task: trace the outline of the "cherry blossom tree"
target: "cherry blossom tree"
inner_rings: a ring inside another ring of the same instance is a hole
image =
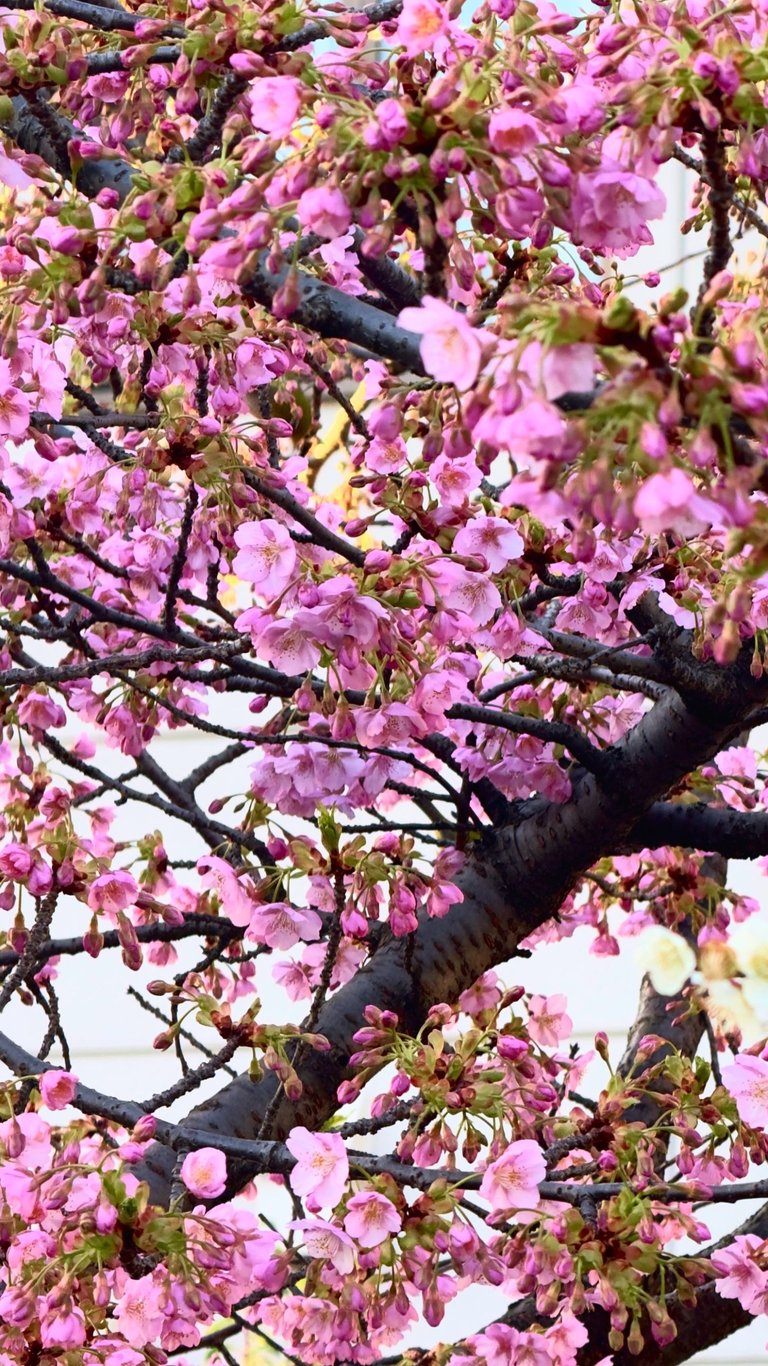
[[[730,884],[728,860],[768,859],[768,788],[758,729],[768,718],[768,273],[738,239],[768,237],[768,10],[762,0],[588,3],[576,14],[543,0],[378,0],[368,7],[212,0],[128,7],[119,0],[15,0],[0,11],[0,591],[3,742],[0,746],[0,1009],[26,1026],[0,1035],[0,1366],[160,1366],[177,1359],[235,1364],[251,1342],[309,1366],[411,1362],[423,1366],[675,1366],[768,1310],[768,919]],[[74,958],[94,983],[117,956],[133,1000],[112,1005],[179,1062],[174,1082],[146,1100],[95,1091],[69,1042],[61,992]],[[572,1045],[566,980],[541,995],[525,984],[529,957],[578,930],[604,958],[635,951],[647,971],[624,1055]],[[693,297],[634,265],[667,210],[659,175],[669,163],[692,181],[691,226],[709,234]],[[172,730],[204,737],[204,759],[179,779],[162,740]],[[464,1336],[434,1345],[451,1302],[465,1303]],[[715,1242],[707,1221],[715,1205],[731,1206],[730,1232]],[[478,1316],[477,1286],[497,1289],[496,1316]]]

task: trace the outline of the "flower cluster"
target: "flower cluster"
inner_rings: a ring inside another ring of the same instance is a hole
[[[161,11],[60,0],[3,12],[0,33],[0,1002],[41,1020],[38,1049],[0,1037],[0,1366],[163,1366],[178,1353],[230,1351],[238,1334],[262,1335],[308,1366],[367,1365],[411,1349],[415,1324],[442,1325],[449,1305],[480,1285],[502,1305],[486,1326],[467,1315],[454,1355],[471,1366],[578,1366],[585,1356],[664,1351],[691,1313],[715,1333],[724,1298],[768,1314],[765,1218],[711,1248],[704,1207],[749,1199],[768,1156],[768,929],[763,908],[731,887],[724,857],[767,857],[765,763],[749,732],[768,715],[768,270],[732,250],[745,224],[768,237],[768,5],[596,3],[570,14],[543,0],[380,0],[363,8],[274,0],[171,0]],[[88,1000],[111,952],[174,1079],[139,1101],[93,1090],[64,1019],[76,970]],[[586,1050],[562,983],[539,993],[508,960],[577,934],[604,960],[633,940],[646,978],[638,1021],[618,1067],[604,1033]],[[694,177],[689,230],[708,234],[691,296],[643,266],[669,208],[660,181],[679,165]],[[180,763],[173,735],[200,742]]]

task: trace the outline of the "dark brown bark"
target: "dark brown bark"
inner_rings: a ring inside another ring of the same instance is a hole
[[[752,859],[768,854],[768,813],[761,811],[740,812],[729,808],[715,808],[705,803],[659,802],[654,804],[634,828],[625,844],[625,849],[657,848],[667,844],[720,854],[727,858]]]

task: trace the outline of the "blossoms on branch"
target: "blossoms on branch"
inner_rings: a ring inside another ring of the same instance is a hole
[[[5,20],[0,83],[13,94],[42,72],[54,95],[26,102],[46,135],[1,154],[0,347],[0,590],[3,612],[0,873],[3,991],[39,1017],[40,1059],[0,1081],[0,1366],[63,1356],[82,1366],[160,1364],[247,1323],[311,1366],[366,1365],[404,1350],[417,1318],[436,1327],[453,1300],[480,1283],[535,1311],[535,1321],[496,1322],[455,1346],[475,1366],[577,1366],[597,1312],[616,1356],[665,1351],[694,1295],[767,1311],[765,1249],[748,1234],[697,1258],[709,1242],[687,1183],[734,1201],[768,1144],[768,943],[760,911],[706,870],[707,828],[756,850],[768,788],[753,742],[729,743],[766,709],[765,462],[768,447],[765,273],[742,279],[730,256],[734,230],[761,213],[768,174],[761,54],[768,38],[763,5],[703,14],[695,5],[565,14],[547,2],[470,7],[406,0],[300,20],[264,10],[170,15],[188,36],[174,49],[165,17],[138,16],[130,47],[108,51],[82,5],[54,26],[21,9]],[[631,1070],[610,1071],[608,1040],[579,1052],[564,994],[529,994],[502,957],[580,933],[605,968],[627,931],[668,1011],[670,1035],[701,1006],[709,1010],[725,1083],[683,1044],[660,1059],[641,1041]],[[64,1068],[37,1070],[68,1039],[57,984],[77,957],[88,973],[114,948],[129,971],[152,962],[146,1007],[162,1019],[155,1045],[182,1073],[150,1101],[100,1097]],[[615,268],[652,243],[667,204],[659,180],[678,156],[695,168],[694,214],[712,237],[690,300],[660,270]],[[225,1093],[203,1102],[213,1146],[188,1151],[170,1198],[185,1121],[154,1118],[211,1078]],[[249,1188],[224,1139],[258,1134],[259,1168]],[[269,1183],[288,1181],[278,1198],[292,1235],[268,1227]],[[187,760],[163,739],[193,734],[202,750]],[[2,121],[8,139],[30,138],[27,116]],[[658,1165],[672,1131],[678,1184]],[[541,1198],[547,1173],[568,1186],[562,1201]]]

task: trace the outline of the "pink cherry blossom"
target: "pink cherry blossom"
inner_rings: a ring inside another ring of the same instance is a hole
[[[320,659],[320,650],[312,637],[312,633],[290,618],[263,623],[263,616],[259,613],[259,622],[253,633],[253,639],[262,657],[278,668],[292,674],[302,673],[313,669]],[[237,618],[236,625],[239,630],[251,630],[252,612],[245,612]]]
[[[162,1289],[150,1272],[137,1280],[126,1279],[117,1298],[114,1316],[121,1334],[131,1347],[141,1348],[153,1341],[161,1330],[164,1318]]]
[[[438,383],[452,383],[462,390],[470,388],[477,378],[482,354],[479,337],[464,315],[451,308],[445,301],[430,295],[425,295],[419,308],[410,307],[401,311],[398,321],[401,326],[422,336],[420,350],[425,369]]]
[[[88,892],[88,905],[94,910],[102,910],[110,915],[124,910],[135,902],[138,892],[138,887],[133,875],[124,870],[115,869],[101,874],[92,882]]]
[[[409,127],[407,113],[402,103],[394,98],[386,98],[376,105],[372,121],[364,132],[365,143],[371,148],[393,148],[401,142]]]
[[[506,108],[493,111],[489,123],[489,140],[494,151],[502,153],[507,157],[516,158],[536,147],[541,142],[541,130],[535,119],[521,109],[513,108]]]
[[[78,1078],[70,1072],[58,1069],[50,1069],[41,1074],[38,1081],[39,1089],[44,1103],[49,1109],[58,1110],[65,1108],[74,1098],[78,1082]]]
[[[291,1153],[297,1160],[289,1178],[291,1187],[298,1196],[306,1197],[307,1208],[315,1212],[325,1208],[334,1208],[341,1199],[349,1177],[349,1164],[343,1139],[337,1135],[328,1133],[313,1133],[303,1126],[298,1126],[292,1129],[286,1140],[286,1145]]]
[[[295,623],[321,643],[340,651],[346,643],[360,649],[367,649],[377,643],[381,623],[387,620],[389,615],[387,608],[370,595],[359,594],[355,583],[349,576],[341,574],[316,589],[318,601],[312,606],[299,610],[294,617]]]
[[[414,691],[412,701],[422,717],[428,729],[433,729],[435,725],[440,723],[445,714],[453,704],[468,697],[468,680],[465,675],[454,669],[442,669],[431,671],[419,681]]]
[[[302,940],[306,941],[318,938],[322,924],[319,916],[313,910],[296,908],[284,902],[255,905],[251,907],[251,914],[247,934],[248,939],[267,944],[270,948],[289,949]]]
[[[337,238],[346,232],[351,222],[351,211],[342,191],[333,187],[318,186],[305,191],[299,198],[296,211],[299,222],[307,230],[329,240]]]
[[[253,584],[260,596],[269,600],[282,594],[293,576],[297,561],[297,552],[287,529],[275,519],[268,518],[255,522],[249,522],[240,526],[234,536],[239,550],[233,561],[233,572]]]
[[[301,1232],[304,1247],[309,1257],[327,1260],[341,1275],[347,1275],[353,1270],[355,1262],[354,1242],[344,1230],[336,1225],[320,1219],[308,1219],[295,1222],[290,1226]]]
[[[44,731],[50,728],[60,728],[66,724],[66,714],[63,708],[47,694],[31,692],[18,707],[18,719],[21,724]]]
[[[473,985],[462,993],[459,999],[461,1009],[471,1015],[475,1015],[496,1006],[501,997],[500,981],[497,974],[491,970],[481,976]]]
[[[537,221],[546,209],[546,202],[540,192],[528,186],[521,185],[512,190],[505,190],[497,196],[495,210],[500,224],[512,238],[520,239],[534,235]]]
[[[458,458],[442,455],[435,460],[430,469],[430,477],[445,502],[455,507],[460,507],[474,490],[479,487],[483,478],[473,455]]]
[[[181,1180],[191,1193],[204,1199],[212,1199],[222,1194],[226,1187],[227,1175],[226,1156],[214,1147],[203,1147],[187,1154],[181,1166]]]
[[[58,1296],[54,1294],[46,1297],[40,1315],[40,1338],[43,1346],[47,1348],[60,1348],[66,1350],[82,1347],[86,1340],[85,1316],[81,1309],[73,1305],[71,1298],[67,1296],[62,1304]]]
[[[0,1296],[0,1315],[4,1324],[23,1329],[27,1328],[36,1315],[36,1301],[34,1295],[20,1286],[8,1286]]]
[[[416,56],[426,51],[431,51],[437,38],[445,34],[449,27],[447,16],[444,7],[436,0],[404,0],[398,21],[395,40],[409,56]]]
[[[440,566],[439,579],[443,585],[441,595],[443,606],[465,613],[478,626],[485,625],[502,606],[500,593],[487,575],[467,570],[457,566]]]
[[[11,842],[3,847],[0,853],[0,874],[4,877],[23,882],[28,876],[33,865],[34,857],[33,851],[26,847],[15,842]]]
[[[215,855],[206,855],[197,862],[197,869],[201,876],[202,885],[214,891],[218,897],[223,913],[237,926],[247,926],[250,922],[254,908],[254,903],[244,880],[239,877],[229,862]]]
[[[666,206],[665,195],[654,182],[621,167],[608,164],[593,172],[584,172],[578,175],[572,208],[574,224],[580,241],[595,250],[625,257],[634,255],[641,245],[650,244],[654,241],[646,223],[662,217]]]
[[[25,189],[35,183],[26,173],[20,164],[15,158],[10,157],[3,152],[0,156],[0,180],[4,185],[13,189]]]
[[[10,493],[15,508],[27,507],[38,499],[45,499],[61,482],[59,463],[48,460],[39,455],[31,441],[15,441],[13,448],[13,461],[3,474],[3,481]],[[7,430],[10,421],[17,429],[21,427],[22,414],[29,412],[27,397],[16,388],[12,388],[7,399],[8,411],[3,412],[3,392],[0,387],[0,432],[17,438],[21,432]],[[0,385],[2,382],[2,367],[5,363],[0,361]]]
[[[768,1062],[764,1058],[746,1054],[738,1054],[732,1063],[721,1069],[724,1083],[736,1101],[739,1115],[744,1122],[752,1127],[760,1129],[768,1125]]]
[[[538,1144],[532,1140],[525,1139],[512,1142],[498,1158],[489,1164],[483,1175],[479,1194],[490,1203],[492,1213],[538,1208],[540,1200],[538,1187],[546,1174],[546,1162]]]
[[[346,1232],[363,1248],[370,1248],[378,1246],[400,1230],[402,1223],[401,1218],[396,1208],[388,1198],[376,1192],[368,1191],[355,1195],[348,1201],[344,1224]]]
[[[295,78],[288,76],[266,77],[260,74],[258,80],[250,87],[248,101],[252,125],[276,138],[285,137],[292,129],[298,118],[301,100],[301,85]],[[236,66],[236,53],[231,63]]]
[[[690,476],[677,467],[664,474],[655,474],[646,480],[634,500],[634,511],[644,532],[654,535],[664,531],[672,530],[683,536],[695,536],[707,530],[717,518],[718,514],[715,505],[698,493]]]
[[[763,1296],[768,1286],[768,1272],[759,1263],[755,1256],[764,1250],[764,1241],[752,1233],[735,1237],[731,1245],[713,1252],[711,1259],[718,1276],[716,1287],[719,1294],[725,1298],[736,1299],[749,1311],[759,1297]]]
[[[417,711],[411,706],[404,703],[392,702],[383,706],[369,710],[361,710],[356,717],[356,731],[358,740],[365,745],[380,747],[395,747],[406,744],[411,737],[423,733],[423,724]]]
[[[502,518],[487,516],[480,518],[476,518],[460,529],[455,538],[452,549],[454,553],[466,556],[480,555],[484,557],[491,572],[496,573],[505,569],[510,562],[519,558],[525,549],[523,539],[511,524]]]
[[[0,358],[0,438],[22,438],[29,432],[29,422],[32,406],[28,394],[24,392],[14,378],[8,361]]]
[[[539,995],[532,996],[529,1003],[529,1017],[528,1032],[535,1041],[543,1045],[554,1047],[560,1042],[570,1036],[573,1028],[573,1023],[566,1010],[567,1000],[564,995],[556,994],[545,998]]]

